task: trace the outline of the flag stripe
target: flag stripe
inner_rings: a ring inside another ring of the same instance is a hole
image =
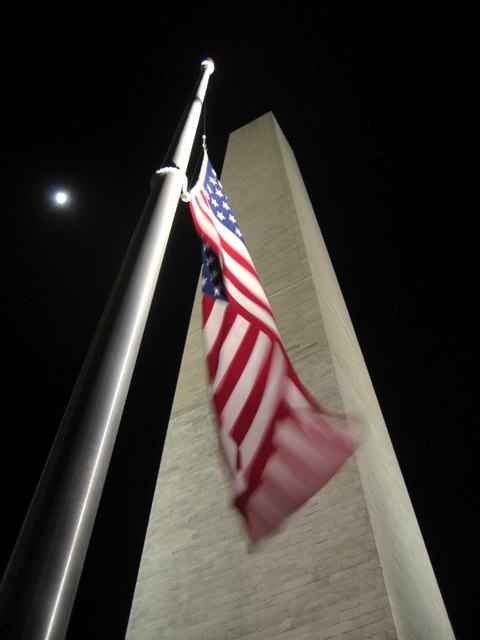
[[[243,314],[248,317],[251,322],[258,325],[260,322],[260,328],[265,331],[272,334],[276,339],[278,336],[278,332],[273,318],[271,314],[257,304],[255,300],[250,299],[244,295],[226,278],[224,279],[231,302],[233,299],[237,304]]]
[[[236,361],[235,356],[247,332],[251,325],[245,319],[240,316],[234,316],[232,324],[224,338],[217,355],[218,363],[215,375],[211,383],[211,391],[215,393],[231,368],[232,361]]]
[[[246,385],[240,390],[243,396],[243,404],[241,408],[241,412],[237,415],[234,421],[230,421],[230,431],[233,438],[240,447],[249,433],[254,420],[258,416],[260,401],[266,391],[271,375],[271,366],[273,354],[272,343],[265,342],[265,335],[261,334],[259,337],[262,342],[257,342],[259,356],[257,370],[254,375],[253,384],[248,386]]]
[[[256,414],[250,425],[240,448],[242,459],[243,468],[238,470],[235,482],[237,493],[244,492],[248,488],[247,475],[249,478],[257,467],[263,467],[268,456],[270,445],[271,431],[282,391],[282,381],[284,373],[284,364],[281,350],[275,344],[271,366],[268,372],[268,377],[266,386],[259,402]]]
[[[259,340],[258,332],[249,325],[234,357],[235,366],[230,366],[223,376],[219,384],[212,389],[216,397],[218,411],[221,418],[222,424],[230,425],[234,423],[235,417],[244,405],[246,396],[255,383],[255,373],[264,355],[263,347]],[[230,354],[223,348],[225,359]]]

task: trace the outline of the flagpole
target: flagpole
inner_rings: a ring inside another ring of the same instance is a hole
[[[0,636],[25,640],[59,640],[65,637],[106,476],[139,349],[182,188],[201,113],[209,78],[214,69],[213,62],[208,58],[201,63],[202,69],[192,100],[184,115],[170,148],[174,150],[167,159],[172,165],[159,171],[148,202],[137,228],[73,392],[2,582],[0,590]]]

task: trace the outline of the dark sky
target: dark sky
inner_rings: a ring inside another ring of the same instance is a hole
[[[458,5],[420,9],[407,3],[320,2],[313,14],[307,3],[268,2],[203,5],[181,2],[102,7],[73,1],[57,9],[14,9],[4,24],[1,117],[2,140],[1,289],[3,420],[1,455],[3,510],[1,561],[4,569],[105,304],[149,192],[151,176],[161,165],[205,57],[213,58],[216,65],[207,94],[206,131],[211,160],[220,173],[229,132],[272,110],[295,153],[357,333],[457,639],[471,640],[478,595],[474,558],[477,552],[474,467],[477,387],[474,366],[478,358],[477,285],[473,272],[478,146],[474,138],[475,45],[469,29],[474,18]],[[71,205],[60,210],[50,199],[58,187],[71,192]],[[175,251],[174,260],[183,263],[182,251]]]

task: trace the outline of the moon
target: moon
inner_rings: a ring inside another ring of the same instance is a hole
[[[55,192],[54,198],[56,203],[60,205],[61,205],[65,204],[68,200],[68,195],[66,192],[60,191],[56,193]]]

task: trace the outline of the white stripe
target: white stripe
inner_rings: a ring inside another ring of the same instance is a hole
[[[281,383],[285,375],[285,361],[283,353],[278,345],[275,345],[271,362],[269,369],[269,374],[266,385],[259,408],[246,437],[242,443],[242,453],[245,457],[245,466],[253,457],[258,447],[258,444],[263,437],[263,431],[270,423],[273,416],[277,411],[280,398],[283,396],[283,386]]]
[[[269,425],[278,408],[279,401],[283,393],[283,385],[281,384],[285,374],[286,365],[284,355],[277,343],[275,345],[272,360],[269,369],[269,374],[264,392],[257,413],[254,418],[246,436],[241,444],[240,449],[242,457],[243,470],[235,476],[235,485],[237,493],[242,492],[248,485],[246,478],[249,474],[249,467],[261,445]]]
[[[205,325],[204,324],[203,336],[205,349],[207,356],[216,340],[223,320],[224,315],[229,304],[223,300],[216,300],[212,308],[209,316]]]
[[[223,409],[222,413],[220,417],[223,428],[230,431],[248,399],[249,395],[256,384],[259,373],[262,366],[269,351],[272,341],[266,334],[259,332],[255,343],[246,365],[243,370]]]
[[[298,408],[313,408],[310,402],[294,382],[288,377],[288,383],[285,390],[285,399],[291,407]]]
[[[220,245],[220,240],[214,224],[209,224],[214,222],[210,211],[199,198],[197,198],[192,202],[193,206],[191,210],[194,215],[194,218],[202,233],[205,237],[207,241],[211,243],[213,237],[215,244]]]
[[[224,267],[229,269],[244,286],[258,299],[270,308],[269,302],[258,278],[258,276],[253,274],[229,255],[224,253]],[[224,275],[224,282],[226,278]]]
[[[251,300],[241,292],[224,276],[224,283],[227,289],[230,299],[236,301],[239,306],[252,314],[261,323],[267,327],[280,339],[275,322],[271,314],[266,310]]]
[[[221,246],[220,235],[219,235],[215,217],[208,205],[207,206],[199,196],[194,202],[194,209],[195,219],[201,230],[208,240],[213,239],[215,243]],[[222,229],[223,225],[219,224]]]
[[[225,374],[234,360],[235,355],[250,325],[250,323],[241,316],[237,315],[229,331],[222,344],[219,355],[216,375],[214,379],[211,383],[211,391],[215,392],[222,380]]]

